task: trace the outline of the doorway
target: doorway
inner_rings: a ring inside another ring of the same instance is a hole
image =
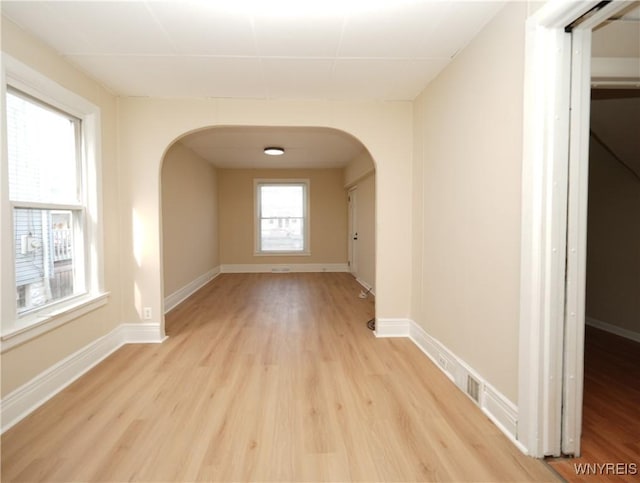
[[[529,18],[525,75],[525,120],[523,166],[523,215],[521,279],[520,363],[518,440],[532,456],[581,455],[581,446],[584,354],[589,130],[590,93],[592,68],[591,51],[592,31],[602,23],[618,15],[632,4],[628,2],[548,3]],[[637,61],[623,64],[636,66],[634,82],[639,83]],[[607,81],[618,82],[624,79],[614,73]]]
[[[354,187],[348,190],[348,222],[349,226],[348,233],[348,262],[350,273],[357,278],[358,274],[357,260],[358,258],[358,235],[357,212],[357,187]]]
[[[370,294],[375,296],[376,261],[376,172],[371,155],[364,150],[345,171],[345,189],[347,197],[348,226],[347,233],[348,260],[349,270],[352,275],[364,289],[361,295],[367,296]]]
[[[633,262],[636,257],[633,248],[623,249],[629,240],[627,236],[612,236],[612,228],[618,233],[631,225],[634,218],[632,205],[640,192],[637,186],[630,186],[611,171],[625,167],[632,170],[613,150],[623,149],[626,158],[635,159],[633,152],[637,143],[630,142],[632,135],[620,136],[627,130],[625,121],[614,121],[624,110],[621,105],[603,107],[598,99],[594,102],[594,94],[600,92],[599,97],[620,97],[623,87],[640,88],[640,34],[636,17],[640,3],[630,4],[599,7],[587,14],[583,23],[578,22],[572,34],[571,104],[569,153],[566,270],[566,310],[564,316],[564,361],[562,386],[562,427],[561,450],[563,454],[578,456],[582,453],[584,387],[593,390],[593,384],[585,385],[585,381],[594,382],[585,377],[585,347],[594,347],[592,340],[585,345],[585,323],[588,319],[587,308],[594,309],[597,299],[603,299],[602,290],[595,290],[602,275],[596,276],[602,264],[611,267],[614,258],[625,252],[629,260],[617,264],[625,267],[619,274],[618,282],[626,278],[630,280],[626,290],[631,290],[639,278],[627,272],[640,272]],[[608,463],[606,451],[594,454],[594,436],[590,434],[588,453],[600,463]],[[594,224],[604,207],[607,228]],[[624,119],[633,122],[635,106],[627,103],[627,115]],[[620,311],[609,302],[604,303],[605,311]],[[630,78],[626,68],[629,64],[638,66]],[[622,217],[627,219],[623,227],[611,222]],[[604,298],[609,299],[617,295],[608,287]],[[588,405],[588,417],[592,416],[594,408]],[[601,189],[610,192],[602,199]],[[607,247],[602,250],[600,240],[604,240]],[[626,305],[635,304],[637,295]],[[625,56],[621,66],[618,60],[621,55]],[[628,199],[624,201],[614,199],[621,196]],[[591,403],[593,394],[586,400]],[[592,86],[601,88],[593,91]]]

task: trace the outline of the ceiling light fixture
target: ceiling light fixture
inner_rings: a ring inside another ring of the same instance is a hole
[[[283,155],[285,151],[284,148],[280,147],[267,147],[265,148],[264,149],[264,153],[267,155],[276,156]]]

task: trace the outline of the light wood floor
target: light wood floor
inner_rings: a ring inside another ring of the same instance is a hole
[[[581,458],[557,459],[549,463],[565,478],[571,482],[617,482],[628,481],[640,482],[640,343],[636,342],[587,326],[585,337],[585,370],[583,407],[582,454]],[[574,464],[614,463],[635,464],[637,473],[619,476],[608,475],[577,476]]]
[[[374,314],[373,300],[357,298],[361,288],[349,274],[223,274],[167,316],[168,341],[160,345],[127,345],[2,436],[2,481],[459,481],[552,481],[557,478],[543,462],[522,455],[479,410],[407,339],[375,339],[365,324]]]

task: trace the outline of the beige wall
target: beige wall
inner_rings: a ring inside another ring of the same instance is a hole
[[[3,397],[41,372],[115,328],[121,321],[121,294],[119,282],[119,257],[120,253],[118,170],[116,158],[116,102],[114,97],[97,83],[80,72],[45,45],[27,34],[14,24],[2,17],[2,51],[98,106],[101,110],[102,132],[102,174],[105,289],[110,293],[107,305],[26,343],[4,352],[1,356],[1,390]]]
[[[142,321],[140,306],[150,306],[154,313],[159,313],[163,296],[160,278],[159,174],[161,161],[168,146],[184,134],[200,128],[223,125],[250,126],[317,126],[339,129],[356,137],[368,150],[376,163],[377,184],[376,191],[377,202],[376,303],[377,316],[385,318],[405,318],[409,316],[411,265],[411,189],[411,156],[412,137],[411,122],[412,104],[407,102],[284,101],[224,99],[157,99],[127,98],[119,100],[119,140],[121,192],[121,212],[123,320],[129,322]],[[133,255],[135,248],[139,254],[139,263]]]
[[[588,317],[640,334],[640,182],[613,158],[610,153],[592,138],[590,142],[588,209],[588,239],[587,262],[586,313]],[[640,173],[640,144],[637,137],[637,128],[640,124],[640,98],[593,101],[591,110],[592,128],[617,155]]]
[[[347,205],[346,194],[342,185],[343,177],[342,169],[219,169],[220,233],[220,251],[222,264],[338,263],[347,263]],[[254,179],[309,179],[310,256],[254,256],[254,248],[255,210]]]
[[[162,232],[164,296],[166,297],[179,290],[203,275],[219,266],[217,173],[215,167],[200,157],[184,145],[178,142],[169,149],[162,165],[161,181],[162,193]]]
[[[373,160],[368,152],[364,150],[352,160],[349,163],[344,169],[344,185],[348,187],[352,186],[361,179],[375,171],[375,165]]]
[[[416,272],[413,279],[412,318],[512,401],[517,402],[518,382],[519,267],[520,263],[522,127],[525,22],[527,15],[527,4],[519,2],[509,3],[487,26],[423,92],[416,100],[414,107],[413,262]]]

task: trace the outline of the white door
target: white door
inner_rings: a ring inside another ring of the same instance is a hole
[[[357,243],[358,239],[357,210],[357,186],[348,190],[348,260],[350,272],[357,277]]]

